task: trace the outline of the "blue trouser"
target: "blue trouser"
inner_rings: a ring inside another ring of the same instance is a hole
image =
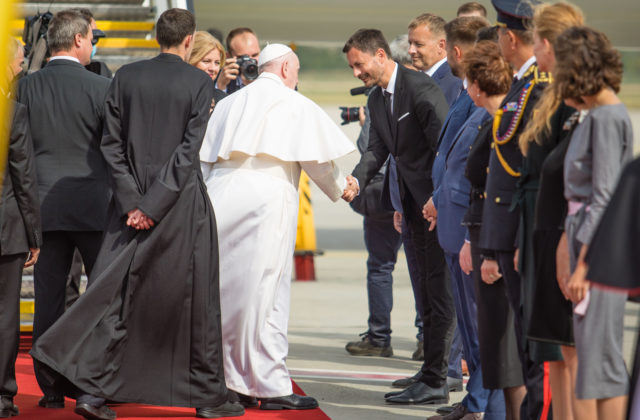
[[[470,376],[467,385],[467,394],[461,403],[471,412],[476,413],[484,412],[487,420],[505,419],[505,404],[502,390],[490,390],[483,388],[478,335],[476,304],[473,280],[471,276],[462,272],[459,262],[459,253],[444,253],[451,276],[453,295],[457,318],[457,330],[460,335]]]
[[[365,246],[368,252],[367,267],[367,288],[369,308],[368,331],[369,339],[376,345],[389,347],[391,339],[390,317],[393,304],[392,286],[393,282],[392,274],[397,258],[397,254],[401,244],[400,234],[394,229],[392,217],[384,218],[374,218],[365,216],[363,222]]]
[[[421,296],[420,285],[420,275],[418,270],[417,261],[410,231],[406,223],[406,220],[403,216],[402,225],[402,240],[415,299],[417,315],[415,325],[418,329],[417,339],[423,342],[423,330],[422,315],[423,311],[421,299],[417,297]],[[463,377],[461,364],[463,347],[461,336],[456,325],[448,361],[448,371],[447,376],[459,379]],[[427,346],[428,342],[423,344]]]

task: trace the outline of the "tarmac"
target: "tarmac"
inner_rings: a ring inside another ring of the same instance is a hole
[[[415,305],[404,254],[400,251],[394,274],[394,305],[391,317],[393,356],[389,358],[354,356],[349,355],[344,348],[347,342],[359,339],[359,334],[366,331],[368,314],[366,283],[366,251],[364,247],[361,216],[357,214],[344,202],[332,203],[312,182],[312,199],[318,248],[324,251],[324,255],[315,257],[316,281],[306,282],[293,281],[289,333],[290,350],[287,364],[293,378],[307,394],[319,399],[320,407],[333,419],[354,419],[372,420],[395,419],[422,419],[436,414],[437,405],[416,405],[402,406],[385,404],[383,394],[395,390],[389,386],[397,378],[413,375],[420,369],[421,363],[411,360],[411,355],[416,348]],[[624,355],[630,369],[639,323],[640,305],[628,302],[625,314]],[[355,152],[337,161],[343,173],[350,173],[359,160],[359,154]],[[640,152],[640,111],[632,113],[636,142],[635,152]],[[360,130],[356,122],[343,127],[347,136],[355,141]],[[450,393],[451,403],[461,401],[466,392]],[[325,110],[337,120],[337,107],[324,106]]]

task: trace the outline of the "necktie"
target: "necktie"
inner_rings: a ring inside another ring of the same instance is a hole
[[[384,93],[385,107],[390,123],[392,118],[391,98],[392,94],[389,92],[385,90]]]

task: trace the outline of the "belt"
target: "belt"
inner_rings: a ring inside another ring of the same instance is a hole
[[[585,207],[585,211],[588,212],[590,211],[590,207],[589,205],[585,205],[585,203],[576,201],[569,201],[568,204],[568,215],[572,216],[579,212],[583,207]]]

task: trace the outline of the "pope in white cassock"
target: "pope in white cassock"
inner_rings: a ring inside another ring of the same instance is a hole
[[[294,90],[298,80],[299,60],[290,48],[281,44],[270,44],[258,56],[260,75],[256,81],[219,102],[211,116],[200,154],[202,171],[216,215],[220,255],[220,279],[222,334],[225,372],[227,387],[239,394],[240,401],[249,406],[256,405],[259,397],[261,409],[307,409],[319,406],[314,398],[293,394],[291,380],[285,363],[288,352],[287,334],[290,300],[290,287],[298,208],[298,184],[302,168],[325,194],[334,201],[343,198],[350,201],[358,192],[357,184],[345,179],[332,161],[355,150],[352,143],[322,109],[310,100]]]

